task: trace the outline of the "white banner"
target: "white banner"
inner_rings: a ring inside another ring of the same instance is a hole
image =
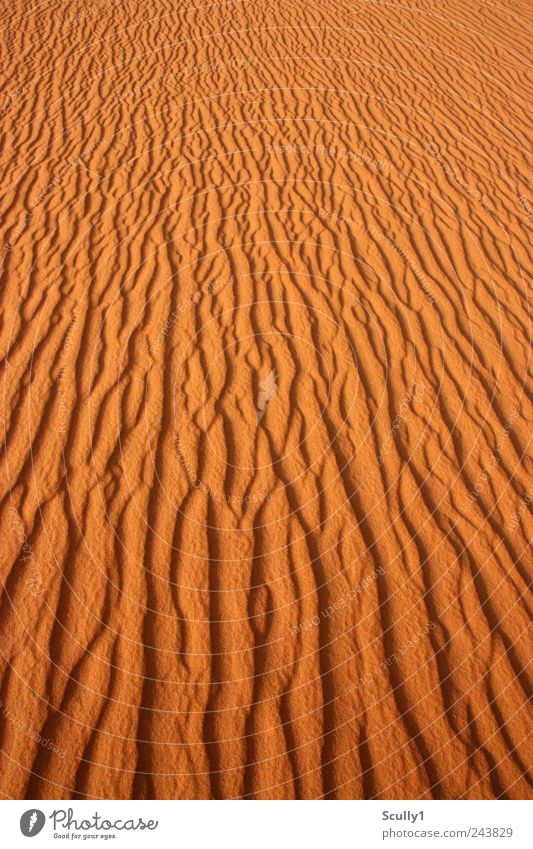
[[[34,848],[77,844],[82,845],[128,847],[183,847],[187,849],[309,849],[372,849],[378,847],[435,848],[492,847],[529,849],[533,846],[531,822],[532,803],[527,801],[434,801],[430,802],[342,801],[332,804],[321,801],[286,802],[282,801],[44,801],[1,801],[2,845],[8,848],[22,846]]]

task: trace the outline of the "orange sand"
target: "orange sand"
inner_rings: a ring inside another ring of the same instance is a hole
[[[532,10],[524,0],[423,2],[254,0],[110,2],[16,0],[3,6],[1,324],[3,446],[1,595],[0,792],[10,798],[513,798],[531,796],[527,664],[531,655],[528,528],[532,493],[526,457],[532,417],[526,382],[529,351],[528,242],[533,204],[527,189],[528,23]]]

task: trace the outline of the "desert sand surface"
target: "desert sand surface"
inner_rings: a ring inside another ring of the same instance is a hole
[[[420,2],[264,0],[13,1],[2,12],[0,265],[2,422],[0,655],[0,791],[3,798],[354,799],[531,799],[530,624],[531,397],[529,392],[531,194],[529,188],[531,6],[525,0]]]

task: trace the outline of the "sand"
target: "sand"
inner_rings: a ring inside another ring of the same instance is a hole
[[[529,3],[454,0],[421,2],[170,2],[11,2],[3,11],[1,263],[1,378],[2,395],[0,789],[3,798],[531,799],[530,690],[530,462],[528,243],[533,203],[528,187]]]

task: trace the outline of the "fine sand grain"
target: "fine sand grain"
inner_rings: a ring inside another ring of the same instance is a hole
[[[0,792],[3,798],[408,798],[520,798],[532,796],[528,662],[531,658],[530,431],[528,249],[533,205],[528,183],[531,6],[524,1],[260,0],[121,0],[14,0],[3,5],[0,119],[2,127],[0,226],[2,421],[0,656]]]

